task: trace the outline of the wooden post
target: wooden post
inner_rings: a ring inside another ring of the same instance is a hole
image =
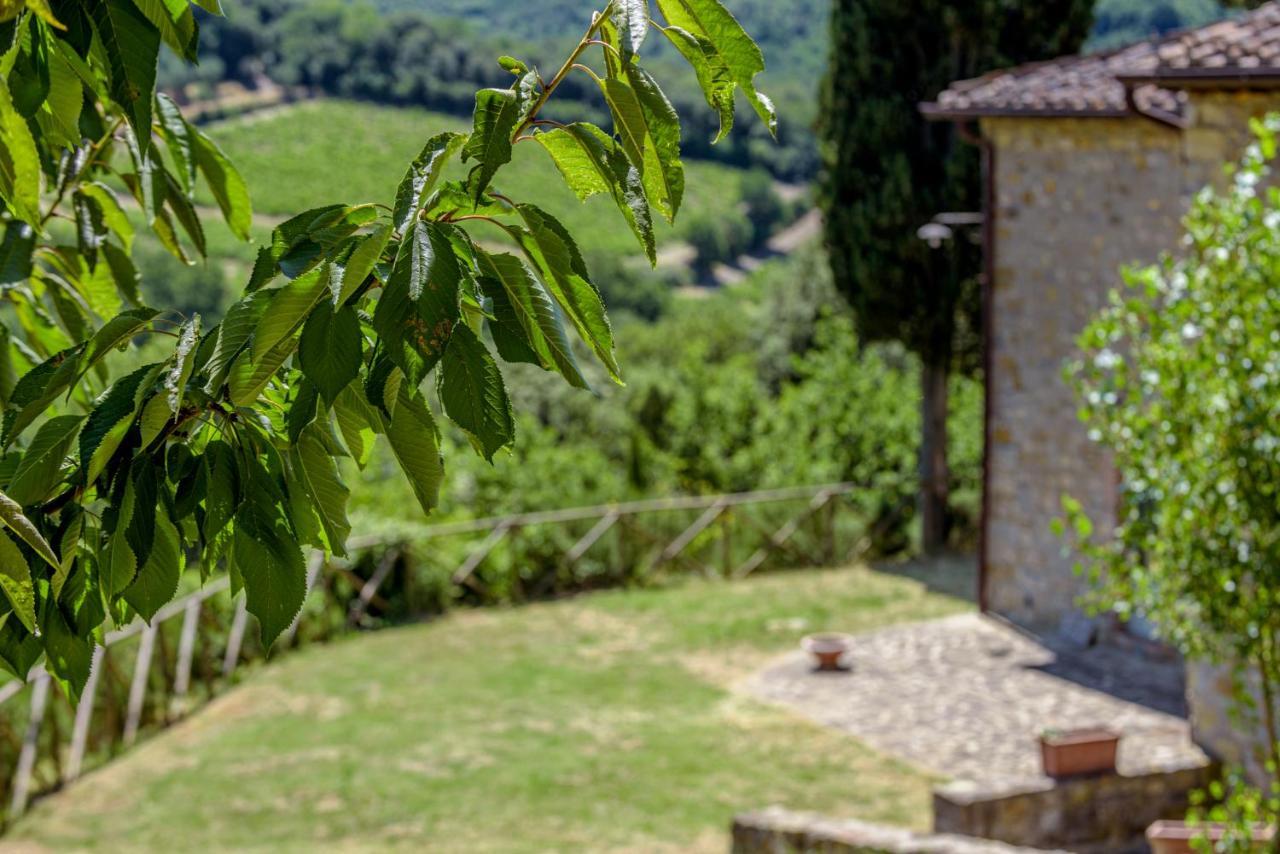
[[[74,781],[80,776],[83,766],[83,760],[87,749],[98,682],[104,665],[105,647],[97,646],[94,650],[91,662],[91,671],[76,709],[72,735],[65,777],[66,782]]]
[[[834,495],[829,498],[825,508],[825,535],[824,554],[826,565],[832,566],[836,563],[838,553],[837,514],[839,499]]]
[[[721,535],[721,546],[722,556],[721,567],[723,578],[731,577],[733,570],[733,549],[731,516],[725,515],[720,519]]]
[[[228,643],[223,662],[222,672],[223,678],[229,678],[237,666],[247,624],[248,612],[245,598],[243,596],[238,599],[237,606],[228,638]]]
[[[11,818],[16,818],[24,812],[28,803],[32,776],[37,757],[39,733],[44,716],[48,698],[51,678],[47,673],[42,673],[32,685],[32,694],[29,720],[24,736],[15,774],[10,811]]]
[[[347,622],[348,627],[355,627],[364,617],[370,605],[374,600],[378,590],[393,570],[399,557],[399,551],[393,550],[384,555],[374,572],[361,588],[357,601],[353,603],[349,611]]]
[[[125,746],[132,745],[136,740],[140,726],[149,676],[150,665],[159,624],[156,622],[146,628],[141,636],[129,693],[123,739]]]
[[[199,597],[193,597],[186,603],[180,634],[175,673],[173,695],[170,710],[171,715],[179,716],[185,713],[187,696],[190,688],[193,659],[202,603]]]

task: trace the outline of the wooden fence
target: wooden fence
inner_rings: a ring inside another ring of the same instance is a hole
[[[308,605],[278,642],[276,652],[376,623],[376,616],[392,609],[382,593],[399,568],[404,587],[426,566],[445,579],[456,600],[492,595],[484,567],[504,548],[518,554],[517,539],[539,529],[556,529],[554,577],[564,577],[612,540],[611,561],[623,567],[604,583],[649,579],[663,572],[688,571],[739,579],[768,565],[831,565],[863,554],[875,537],[875,522],[855,500],[859,489],[850,483],[730,495],[675,498],[523,514],[400,530],[396,535],[355,538],[348,544],[352,559],[336,560],[315,552],[308,561]],[[73,706],[53,685],[49,674],[37,666],[26,683],[14,681],[0,687],[0,798],[7,798],[9,821],[23,813],[34,796],[60,788],[135,743],[143,732],[173,723],[231,683],[243,663],[264,657],[241,597],[232,598],[224,575],[162,609],[149,625],[138,622],[110,633],[94,653],[92,673],[79,702]],[[536,598],[539,591],[519,591],[509,598]]]

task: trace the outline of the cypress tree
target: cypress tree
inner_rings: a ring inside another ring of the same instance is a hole
[[[833,0],[829,72],[823,84],[820,133],[825,168],[818,192],[826,223],[826,240],[835,281],[853,308],[862,341],[897,340],[918,355],[922,365],[921,513],[927,552],[945,544],[947,499],[946,424],[948,378],[954,370],[972,371],[978,365],[981,249],[961,232],[935,250],[918,236],[918,230],[943,211],[979,211],[981,203],[980,158],[976,148],[966,143],[950,123],[925,121],[917,106],[934,99],[949,83],[1015,64],[1077,52],[1091,29],[1093,0]]]

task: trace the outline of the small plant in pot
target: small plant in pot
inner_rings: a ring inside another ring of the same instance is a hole
[[[843,659],[852,647],[853,639],[849,634],[823,633],[806,636],[801,643],[802,648],[814,657],[817,671],[832,672],[847,670]]]
[[[1120,733],[1103,728],[1065,731],[1048,730],[1041,734],[1040,741],[1043,770],[1046,775],[1055,779],[1089,775],[1115,773]]]

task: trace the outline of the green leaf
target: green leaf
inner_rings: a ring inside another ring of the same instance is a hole
[[[299,442],[292,451],[296,470],[301,477],[307,494],[320,518],[331,553],[341,556],[346,554],[345,544],[351,529],[346,510],[350,492],[341,479],[335,461],[329,454],[316,433],[316,428],[312,427],[304,431]]]
[[[298,339],[291,337],[280,342],[277,346],[257,360],[251,360],[247,352],[241,354],[230,370],[228,380],[228,390],[232,402],[236,407],[252,405],[270,381],[296,349]]]
[[[77,435],[84,418],[78,415],[63,415],[49,419],[40,427],[18,466],[8,486],[8,493],[12,499],[22,505],[31,505],[43,500],[60,479],[62,465]]]
[[[102,248],[111,276],[121,297],[136,306],[140,306],[142,302],[140,290],[141,277],[127,250],[123,250],[108,241]]]
[[[196,176],[196,165],[193,147],[192,130],[182,115],[179,108],[168,95],[160,92],[157,96],[157,111],[161,132],[178,173],[185,195],[190,198],[194,192]]]
[[[734,125],[736,84],[731,72],[711,43],[677,27],[669,26],[661,31],[668,38],[694,70],[707,103],[719,116],[719,130],[711,142],[718,143],[728,135]]]
[[[463,162],[473,159],[477,161],[468,178],[468,188],[477,205],[499,168],[512,160],[512,136],[519,120],[519,102],[515,91],[510,89],[484,89],[477,93],[474,117],[474,129],[462,151]]]
[[[537,134],[535,138],[550,155],[553,162],[571,190],[583,201],[597,194],[612,193],[612,186],[609,175],[601,170],[592,156],[580,143],[574,134],[565,129],[556,129],[550,132]]]
[[[502,375],[495,360],[484,345],[466,325],[458,325],[442,359],[440,381],[440,399],[448,416],[474,438],[485,457],[491,461],[495,453],[513,442],[515,431],[514,418]]]
[[[483,253],[481,257],[481,270],[489,280],[500,284],[522,329],[527,340],[537,354],[543,367],[549,370],[557,370],[573,385],[580,388],[590,387],[579,368],[553,302],[543,284],[522,260],[512,255]]]
[[[160,366],[152,365],[141,368],[116,382],[97,401],[79,437],[81,467],[85,474],[84,484],[93,484],[104,470],[109,459],[119,446],[132,423],[140,405],[140,395],[157,375]]]
[[[629,57],[639,52],[645,40],[649,27],[649,9],[648,0],[614,0],[611,15],[611,19],[620,36],[620,46],[624,57]]]
[[[180,330],[178,343],[175,352],[174,363],[165,376],[164,385],[168,405],[172,415],[176,416],[180,410],[187,384],[193,372],[201,320],[199,314],[195,314]]]
[[[198,27],[187,0],[133,0],[147,18],[159,31],[165,43],[179,56],[191,63],[198,62],[197,50],[198,44]]]
[[[348,451],[359,467],[363,469],[371,459],[376,435],[382,425],[381,419],[377,412],[370,407],[363,394],[354,388],[348,387],[339,394],[334,404],[334,411],[339,428]]]
[[[242,575],[248,611],[258,619],[264,645],[269,647],[292,622],[301,609],[306,593],[306,568],[300,548],[289,529],[279,505],[264,506],[264,499],[246,501],[237,515],[233,547],[235,561]],[[249,484],[248,496],[262,495],[253,482]]]
[[[252,355],[255,362],[297,331],[327,292],[328,281],[323,267],[318,267],[293,280],[274,293],[269,305],[255,329],[252,342]]]
[[[314,312],[304,328],[299,346],[299,361],[302,371],[330,405],[335,401],[339,393],[358,376],[362,362],[363,340],[359,320],[354,309],[345,306],[336,310],[326,301]]]
[[[707,52],[726,68],[734,83],[740,87],[771,133],[776,133],[776,114],[772,102],[755,88],[754,77],[765,69],[763,55],[752,39],[719,0],[657,0],[658,6],[669,25],[690,34],[697,40],[702,51]],[[712,106],[713,90],[707,90],[704,84],[704,91]],[[679,41],[673,40],[684,55],[689,56]],[[699,63],[694,62],[695,73]],[[700,83],[703,75],[699,72]]]
[[[627,64],[626,72],[643,117],[646,134],[643,150],[643,181],[649,200],[656,205],[670,223],[674,221],[682,201],[685,188],[684,167],[680,160],[681,144],[681,129],[677,112],[650,74],[637,65]]]
[[[286,429],[290,443],[296,445],[299,441],[303,430],[317,419],[319,407],[319,396],[314,385],[304,377],[295,386],[297,394],[290,406],[286,416]]]
[[[191,201],[186,196],[182,187],[163,166],[158,166],[158,172],[165,185],[165,200],[168,208],[186,233],[202,258],[207,257],[207,242],[202,222]]]
[[[44,634],[41,639],[44,647],[46,668],[58,681],[73,703],[78,703],[79,697],[90,675],[93,649],[93,642],[69,624],[56,602],[48,601],[44,609]]]
[[[37,117],[42,128],[49,137],[58,144],[70,148],[76,147],[80,140],[79,120],[84,109],[84,88],[79,77],[60,51],[52,51],[49,58],[50,89]]]
[[[14,107],[7,85],[0,78],[0,196],[16,217],[34,226],[40,221],[41,166],[34,139],[26,122]]]
[[[139,506],[136,513],[155,513],[154,537],[146,560],[122,594],[125,601],[145,620],[150,622],[161,607],[173,599],[185,564],[185,556],[179,535],[164,506],[162,502],[153,507]]]
[[[96,30],[106,51],[110,73],[110,91],[112,99],[125,111],[143,151],[149,148],[152,122],[152,103],[154,99],[161,33],[147,18],[132,0],[85,0]]]
[[[34,19],[28,18],[29,23],[19,51],[10,57],[12,67],[7,78],[15,107],[25,119],[34,119],[40,108],[47,98],[50,90],[49,47],[39,23]]]
[[[247,185],[239,172],[214,141],[207,137],[196,128],[190,127],[193,154],[200,173],[204,176],[230,230],[240,239],[250,241],[253,216],[251,199]]]
[[[0,617],[0,664],[22,682],[27,680],[31,669],[45,651],[40,638],[33,635],[22,626],[19,620]]]
[[[141,448],[148,449],[173,420],[174,414],[170,408],[166,394],[159,393],[152,396],[143,407],[139,420],[139,424],[141,436]]]
[[[405,374],[410,384],[416,386],[440,359],[458,313],[456,298],[456,278],[452,283],[452,295],[449,291],[449,279],[457,270],[451,246],[435,224],[417,221],[402,242],[400,251],[374,312],[373,324],[389,357]],[[450,314],[449,301],[452,296],[453,309]],[[452,263],[452,271],[445,270]]]
[[[7,446],[20,436],[70,384],[75,374],[81,347],[74,347],[57,353],[24,375],[13,389],[5,416],[3,443]]]
[[[12,607],[15,614],[25,628],[33,634],[38,632],[35,609],[35,594],[29,564],[19,548],[7,535],[0,533],[0,586]]]
[[[101,210],[103,219],[107,227],[117,234],[126,250],[130,250],[133,244],[134,232],[133,226],[114,193],[103,184],[94,182],[80,184],[77,188],[77,193],[93,199]]]
[[[5,493],[0,492],[0,522],[28,545],[56,571],[60,568],[60,561],[53,549],[32,522],[24,514],[21,507]]]
[[[347,301],[374,271],[384,252],[391,236],[392,227],[384,224],[376,229],[357,244],[348,258],[341,279],[341,288],[334,296],[333,303],[335,307],[341,305]],[[333,281],[331,276],[331,289]]]
[[[206,390],[212,393],[216,392],[233,362],[248,344],[254,332],[275,296],[275,292],[257,291],[232,305],[218,331],[217,343],[205,369],[210,377]]]
[[[530,241],[525,242],[526,249],[543,272],[543,281],[560,307],[615,380],[621,384],[621,377],[615,354],[612,330],[599,293],[589,279],[580,252],[565,228],[549,214],[533,205],[519,205],[518,209],[527,224]]]
[[[90,340],[81,354],[77,374],[73,382],[77,382],[112,350],[125,345],[132,338],[149,325],[158,314],[156,310],[148,308],[140,308],[124,312],[113,318],[101,327]]]
[[[224,441],[219,439],[210,442],[206,447],[202,461],[206,469],[207,493],[205,504],[205,514],[200,531],[206,542],[211,542],[234,518],[240,503],[240,482],[235,451]]]
[[[5,226],[4,236],[0,243],[0,288],[7,289],[24,283],[31,275],[33,267],[32,260],[35,247],[35,233],[31,226],[21,221],[12,221]]]
[[[421,396],[402,383],[398,392],[396,405],[386,429],[388,441],[424,512],[430,514],[438,504],[439,492],[444,476],[443,462],[440,455],[438,429],[428,407]]]
[[[467,136],[456,133],[442,133],[431,138],[411,164],[398,189],[392,222],[396,232],[403,234],[421,209],[422,205],[438,180],[449,160],[462,146]]]
[[[656,264],[656,247],[651,214],[640,170],[631,163],[621,145],[597,127],[582,123],[576,123],[535,137],[548,152],[569,185],[582,199],[602,190],[610,193],[644,249],[651,264]]]

